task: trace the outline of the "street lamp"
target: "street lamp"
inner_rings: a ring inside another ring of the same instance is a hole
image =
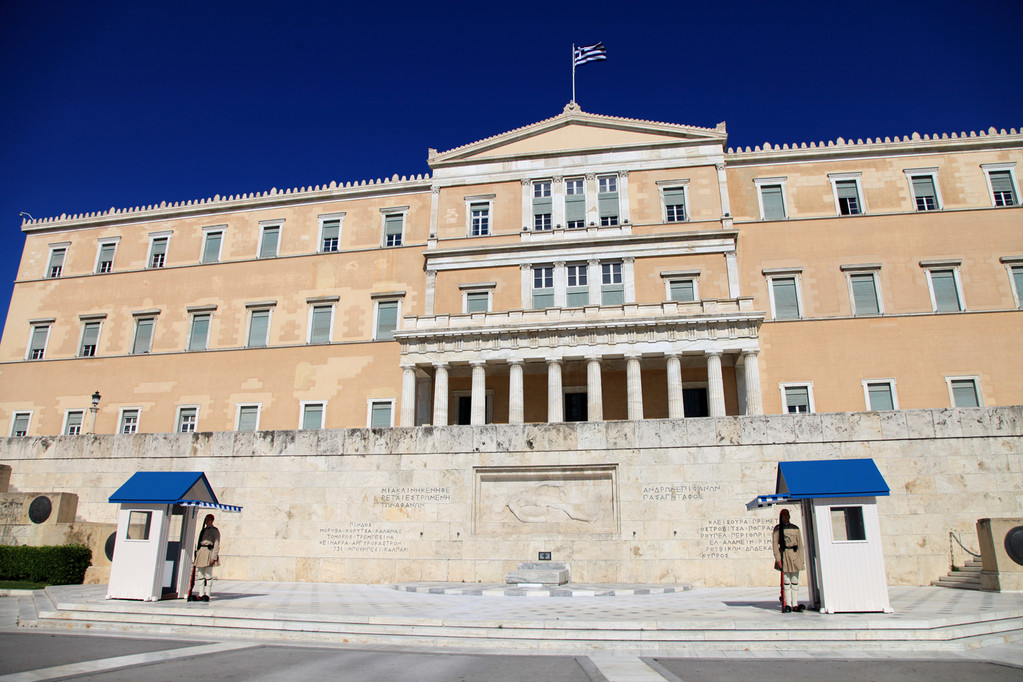
[[[101,396],[98,390],[91,395],[91,406],[90,408],[92,425],[91,432],[95,434],[96,419]]]

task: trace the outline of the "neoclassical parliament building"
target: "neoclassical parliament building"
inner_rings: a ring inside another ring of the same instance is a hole
[[[940,438],[968,439],[973,419],[1014,423],[977,436],[1011,441],[1008,454],[989,444],[978,457],[999,457],[992,476],[1020,479],[1018,406],[1023,404],[1023,211],[1020,207],[1023,131],[996,129],[728,148],[725,124],[710,128],[591,114],[571,103],[555,117],[446,151],[428,150],[429,173],[202,199],[26,221],[23,255],[0,347],[0,461],[11,466],[13,487],[81,490],[79,510],[94,521],[107,520],[103,496],[137,468],[203,468],[228,500],[273,518],[290,491],[317,487],[302,474],[374,469],[374,477],[327,486],[310,515],[337,531],[353,504],[366,522],[392,524],[407,544],[383,578],[489,579],[536,550],[498,499],[517,472],[588,508],[592,534],[579,515],[550,519],[540,536],[588,578],[664,580],[697,575],[688,563],[715,559],[698,519],[740,516],[749,493],[773,492],[773,465],[787,457],[874,456],[894,493],[887,518],[901,518],[922,495],[972,491],[971,483],[942,484],[927,464],[894,466],[888,460]],[[266,553],[293,559],[274,576],[359,580],[358,560],[380,556],[366,549],[330,554],[311,525]],[[377,490],[418,487],[448,489],[446,501],[415,507],[391,507]],[[643,496],[658,485],[717,491],[668,510]],[[946,521],[920,532],[937,546],[950,528],[969,529],[984,505],[958,519],[932,507],[920,512]],[[213,443],[227,455],[262,458],[242,475],[225,464],[219,481]],[[944,559],[892,569],[894,579],[922,583]],[[1023,490],[1003,483],[993,513],[1020,513]],[[403,461],[360,467],[343,459],[352,451]],[[256,493],[255,474],[291,477],[264,496]],[[445,546],[420,546],[441,523],[463,524],[444,535]],[[264,575],[257,548],[236,549],[253,564],[238,576]],[[646,535],[652,543],[644,564],[626,546]],[[752,563],[727,580],[756,583],[759,569]],[[945,468],[952,479],[976,472],[958,460]],[[590,475],[596,493],[567,490]],[[589,534],[600,550],[589,556],[580,541]],[[958,443],[953,456],[968,461],[971,447]],[[739,557],[762,561],[761,546]],[[682,535],[693,546],[671,554]],[[959,430],[942,431],[950,414]],[[912,554],[893,544],[888,555]]]

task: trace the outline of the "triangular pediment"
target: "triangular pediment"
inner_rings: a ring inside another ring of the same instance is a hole
[[[587,113],[570,104],[559,116],[440,153],[431,150],[429,162],[433,168],[475,161],[485,161],[513,157],[524,157],[583,152],[609,149],[638,148],[711,141],[723,144],[727,136],[723,124],[713,129],[599,115]]]

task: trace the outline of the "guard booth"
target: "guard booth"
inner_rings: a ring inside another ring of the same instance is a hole
[[[197,522],[209,510],[240,512],[242,507],[220,504],[204,473],[200,472],[137,472],[109,498],[109,502],[120,505],[114,552],[106,598],[152,601],[186,596],[192,564]]]
[[[823,613],[856,612],[891,612],[876,501],[876,497],[890,495],[889,488],[872,459],[852,459],[778,463],[775,495],[759,496],[747,504],[747,509],[768,507],[777,504],[800,503],[811,605]]]

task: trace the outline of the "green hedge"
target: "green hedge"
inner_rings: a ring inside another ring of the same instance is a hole
[[[86,570],[91,564],[92,552],[88,547],[77,545],[35,547],[31,546],[0,546],[0,580],[23,580],[46,583],[52,585],[79,584],[83,582]]]

